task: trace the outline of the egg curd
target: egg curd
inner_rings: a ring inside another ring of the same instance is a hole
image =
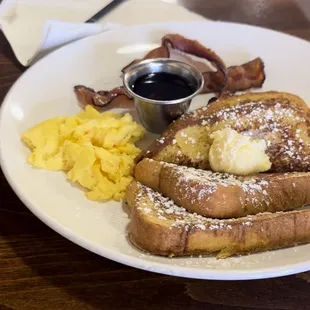
[[[50,170],[62,170],[66,172],[67,179],[82,186],[86,191],[87,198],[97,201],[106,200],[119,200],[124,196],[126,188],[132,179],[131,175],[134,164],[134,158],[139,154],[140,150],[134,143],[142,138],[145,132],[144,128],[133,120],[130,114],[121,115],[109,112],[100,113],[91,106],[86,106],[86,108],[75,116],[63,117],[56,117],[42,122],[23,133],[20,137],[32,152],[28,157],[28,163],[35,167]]]

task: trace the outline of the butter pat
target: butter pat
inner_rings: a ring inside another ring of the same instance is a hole
[[[269,170],[271,167],[271,163],[268,156],[265,152],[267,147],[267,142],[263,139],[252,139],[251,137],[245,136],[229,128],[226,128],[221,130],[216,131],[209,136],[214,140],[209,151],[209,162],[212,170],[218,172],[224,172],[239,175],[248,175]]]

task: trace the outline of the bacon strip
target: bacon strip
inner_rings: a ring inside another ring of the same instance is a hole
[[[170,48],[174,49],[181,52],[199,57],[207,60],[218,70],[215,72],[211,71],[203,72],[204,82],[204,87],[201,93],[217,93],[219,97],[224,94],[234,93],[238,91],[243,91],[248,89],[261,87],[265,80],[264,64],[260,57],[239,66],[232,66],[227,69],[223,60],[212,50],[202,45],[197,40],[191,40],[177,34],[168,34],[163,37],[161,46],[152,50],[141,59],[136,59],[121,70],[124,72],[132,65],[145,59],[166,58],[170,58]],[[74,89],[79,101],[84,105],[91,104],[100,107],[105,107],[105,110],[115,108],[125,108],[129,106],[133,106],[132,100],[122,87],[118,87],[108,91],[100,91],[96,92],[92,89],[78,84]]]
[[[212,50],[202,45],[197,41],[188,39],[180,35],[176,34],[168,34],[163,37],[161,46],[152,50],[141,59],[137,59],[133,61],[122,69],[123,73],[132,65],[146,59],[165,58],[170,58],[169,48],[172,48],[184,53],[196,56],[201,58],[206,59],[221,73],[222,77],[221,79],[225,83],[218,85],[223,87],[220,88],[222,89],[218,89],[218,92],[223,93],[225,92],[225,84],[227,73],[226,66],[223,60]]]
[[[207,59],[218,71],[222,76],[223,83],[221,84],[222,88],[218,90],[220,94],[224,93],[226,89],[227,69],[225,64],[223,60],[212,50],[204,46],[197,41],[188,39],[180,35],[176,34],[167,34],[162,39],[162,45],[166,46],[170,46],[175,49],[182,52],[199,57],[200,58]]]
[[[242,65],[238,66],[232,66],[227,69],[227,73],[226,92],[230,93],[234,93],[238,91],[242,91],[247,90],[253,88],[258,88],[262,86],[266,78],[264,70],[264,64],[261,58],[256,58]],[[224,84],[223,74],[219,71],[215,72],[203,72],[204,82],[204,87],[201,93],[215,93],[220,92]]]
[[[133,101],[131,97],[126,93],[122,87],[115,88],[110,91],[100,91],[96,92],[94,89],[86,87],[82,85],[78,85],[74,87],[74,91],[77,97],[79,102],[84,106],[89,104],[97,107],[104,108],[103,110],[107,110],[115,108],[126,108],[133,107]]]

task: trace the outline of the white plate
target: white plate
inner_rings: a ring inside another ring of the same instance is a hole
[[[126,28],[87,38],[60,49],[45,58],[26,71],[11,89],[2,105],[0,124],[0,138],[1,162],[4,173],[10,184],[24,204],[39,218],[57,232],[83,247],[98,254],[121,263],[150,271],[177,276],[208,279],[252,279],[273,277],[301,272],[310,269],[310,244],[287,249],[222,260],[217,260],[213,257],[172,259],[143,254],[129,243],[126,238],[126,226],[129,220],[120,203],[95,203],[87,200],[82,191],[72,186],[66,181],[63,173],[37,170],[26,164],[27,150],[20,140],[20,134],[31,126],[50,117],[75,114],[79,109],[72,89],[75,84],[82,84],[99,89],[109,88],[118,85],[120,69],[134,59],[142,55],[159,43],[162,36],[168,33],[179,33],[193,39],[198,39],[201,43],[214,49],[225,61],[227,65],[240,64],[258,56],[265,61],[267,77],[263,90],[275,90],[291,92],[310,102],[309,82],[310,78],[310,44],[305,41],[269,30],[243,25],[215,22],[193,22],[189,23],[166,23]],[[195,99],[194,106],[202,105],[208,98],[204,95]]]

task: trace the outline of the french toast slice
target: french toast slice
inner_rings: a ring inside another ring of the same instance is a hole
[[[272,213],[262,213],[257,215],[234,219],[221,220],[211,219],[187,212],[184,208],[178,207],[174,202],[136,181],[132,181],[127,190],[126,199],[131,211],[131,219],[128,230],[130,240],[137,248],[153,254],[165,256],[176,256],[199,255],[216,253],[218,258],[224,258],[234,255],[258,252],[287,247],[310,242],[310,210],[306,210]]]
[[[160,162],[150,159],[144,159],[136,165],[134,172],[135,179],[139,182],[159,192],[164,196],[173,200],[177,205],[200,215],[212,218],[234,218],[266,212],[290,211],[301,207],[310,203],[310,172],[300,172],[257,174],[250,176],[237,176],[224,173],[220,173]]]
[[[256,138],[264,138],[268,144],[266,152],[272,164],[270,171],[274,172],[305,171],[310,171],[310,111],[303,99],[288,93],[271,91],[267,92],[247,93],[240,95],[229,96],[218,100],[206,106],[189,113],[185,114],[171,124],[161,137],[153,142],[149,147],[137,157],[137,162],[145,157],[161,161],[203,169],[210,169],[208,157],[211,144],[210,134],[215,131],[226,127],[231,128],[242,134],[249,135]]]

